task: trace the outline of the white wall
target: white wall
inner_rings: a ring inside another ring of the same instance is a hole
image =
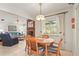
[[[11,24],[16,24],[14,23],[16,19],[16,16],[14,15],[12,15],[8,13],[1,11],[0,12],[0,28],[4,30],[4,31],[8,31],[8,27],[6,27],[10,24],[13,25]],[[1,19],[5,19],[5,21],[1,21]]]
[[[79,56],[79,4],[75,4],[73,8],[73,13],[74,11],[73,15],[75,16],[75,27],[74,38],[75,36],[74,41],[74,48],[73,52],[74,54],[73,55]]]
[[[13,25],[17,26],[17,31],[21,31],[26,32],[26,25],[27,22],[26,21],[27,19],[23,17],[19,16],[18,17],[19,22],[17,24],[17,16],[13,14],[3,11],[0,10],[0,29],[4,30],[5,32],[8,31],[8,25]],[[1,21],[1,19],[6,19],[3,21]],[[20,27],[24,26],[23,27],[23,28]],[[25,25],[23,25],[24,23]]]
[[[23,17],[19,16],[18,18],[19,22],[15,24],[17,25],[17,31],[22,32],[26,34],[27,28],[27,19]]]
[[[73,13],[73,10],[72,9],[68,11],[69,12],[65,14],[65,42],[64,40],[65,45],[65,49],[70,50],[68,51],[72,51],[74,47],[73,46],[74,41],[73,43],[74,37],[74,30],[72,30],[72,25],[71,21]]]
[[[76,26],[76,34],[75,32],[76,36],[76,40],[75,38],[76,42],[76,46],[77,44],[76,49],[77,54],[79,57],[79,4],[76,11],[76,18],[77,16],[76,20],[76,24],[75,22]]]

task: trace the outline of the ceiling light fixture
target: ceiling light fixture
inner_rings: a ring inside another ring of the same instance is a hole
[[[37,17],[36,15],[36,20],[42,21],[40,20],[45,20],[45,16],[43,15],[42,14],[42,3],[39,3],[40,9],[40,13]]]

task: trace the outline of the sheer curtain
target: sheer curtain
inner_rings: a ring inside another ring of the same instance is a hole
[[[47,34],[53,34],[51,35],[56,34],[58,34],[60,30],[59,20],[59,16],[56,15],[56,16],[47,17],[45,23],[44,21],[44,25],[43,29],[44,27],[44,32]]]
[[[43,34],[48,34],[51,38],[58,39],[58,37],[62,37],[63,39],[63,36],[65,28],[64,22],[65,24],[65,18],[64,20],[65,15],[64,14],[61,14],[57,15],[48,17],[47,16],[45,21],[44,21],[42,25],[43,25],[42,30]],[[61,33],[61,34],[60,35],[60,33]]]

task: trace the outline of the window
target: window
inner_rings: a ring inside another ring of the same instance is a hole
[[[48,18],[45,23],[45,34],[58,34],[59,30],[58,31],[59,27],[59,19],[55,17],[56,18]]]

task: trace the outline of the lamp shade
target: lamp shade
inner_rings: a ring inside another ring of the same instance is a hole
[[[45,16],[43,15],[38,15],[37,17],[36,15],[36,20],[40,20],[38,21],[42,20],[45,20]]]

